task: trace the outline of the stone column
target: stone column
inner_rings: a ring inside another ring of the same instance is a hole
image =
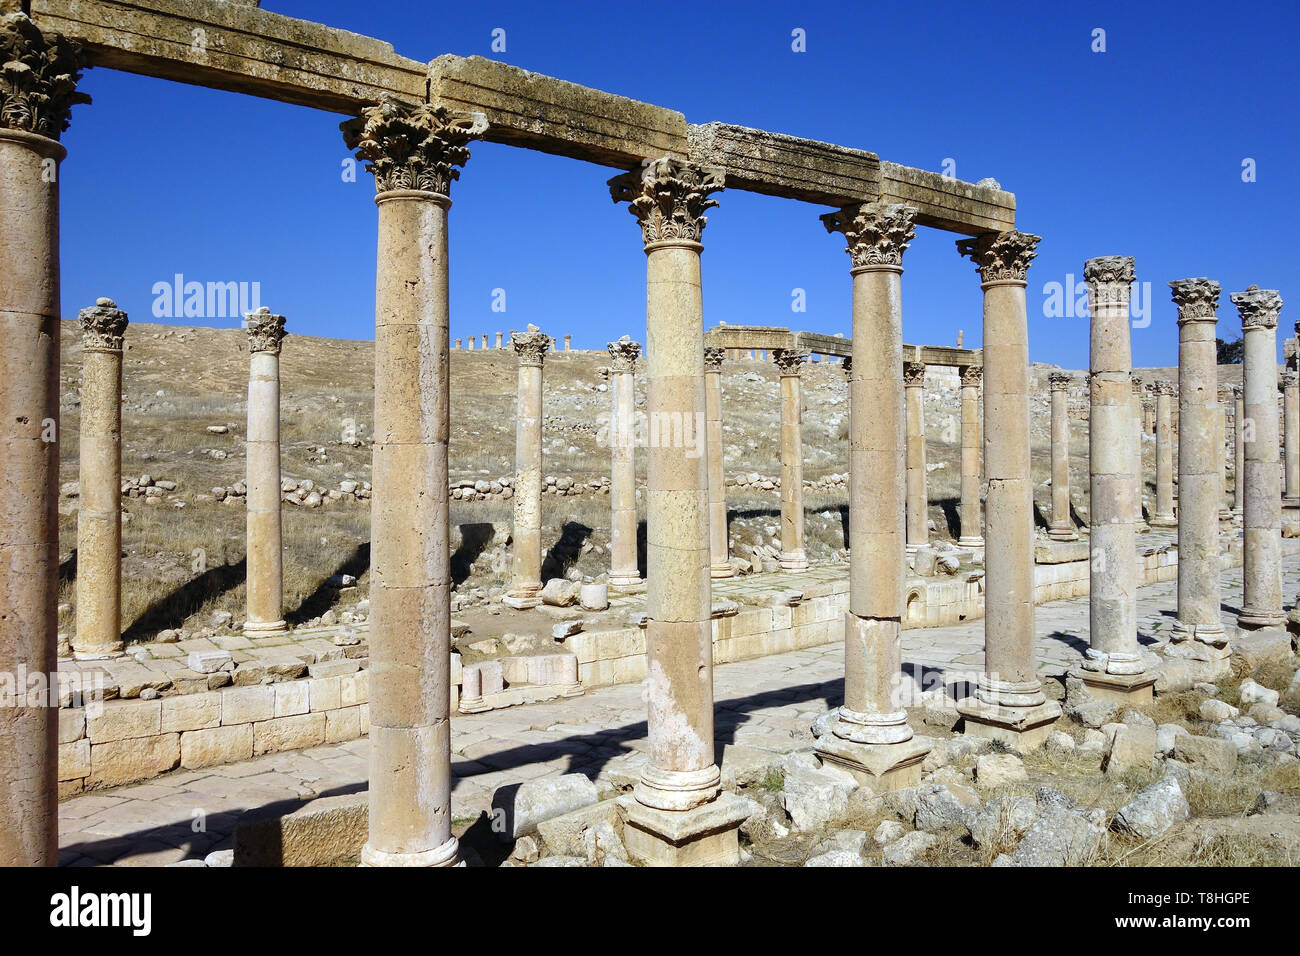
[[[246,478],[247,488],[247,559],[246,582],[247,618],[243,629],[250,634],[283,632],[288,629],[283,618],[281,493],[279,356],[285,332],[285,318],[262,308],[246,316],[250,361],[247,418]]]
[[[488,334],[482,334],[481,339],[481,349],[485,351],[489,349],[488,340]]]
[[[511,330],[511,342],[518,356],[516,432],[516,470],[513,500],[514,513],[511,585],[501,602],[516,609],[534,608],[541,603],[542,580],[541,533],[541,484],[543,393],[543,359],[552,340],[531,323],[524,334]]]
[[[1245,471],[1244,442],[1244,389],[1240,386],[1232,386],[1231,391],[1234,403],[1234,488],[1232,513],[1235,518],[1241,518],[1244,510],[1244,475]]]
[[[81,660],[109,659],[122,654],[121,621],[121,409],[123,337],[128,319],[111,299],[100,298],[94,307],[81,310],[83,364],[80,433],[80,506],[77,519],[76,631],[72,642],[73,656]]]
[[[958,252],[974,261],[981,276],[984,295],[983,320],[984,396],[984,458],[987,481],[985,533],[986,541],[985,666],[976,695],[958,703],[967,733],[1001,740],[1019,751],[1035,748],[1044,741],[1061,712],[1060,704],[1046,700],[1039,678],[1035,642],[1032,479],[1030,474],[1028,333],[1025,297],[1026,275],[1040,237],[1011,230],[957,241]]]
[[[1143,459],[1143,411],[1142,402],[1143,384],[1140,376],[1133,374],[1130,379],[1131,393],[1132,424],[1130,431],[1130,440],[1134,459],[1132,471],[1134,478],[1134,527],[1136,532],[1145,532],[1149,530],[1144,514],[1143,505],[1145,493],[1145,485]]]
[[[1221,387],[1216,390],[1217,400],[1217,433],[1216,460],[1218,464],[1219,484],[1219,507],[1218,516],[1220,521],[1230,521],[1233,517],[1227,495],[1227,403],[1232,395],[1228,389]]]
[[[1149,703],[1156,674],[1147,673],[1139,652],[1135,599],[1137,586],[1135,529],[1140,511],[1140,485],[1134,478],[1141,438],[1140,382],[1132,373],[1130,341],[1130,287],[1134,279],[1134,261],[1132,257],[1110,256],[1086,260],[1084,270],[1090,305],[1090,422],[1089,433],[1090,499],[1090,647],[1076,672],[1094,697],[1123,704]]]
[[[960,528],[959,547],[983,548],[984,542],[981,525],[981,450],[979,397],[983,370],[983,366],[964,366],[959,369],[961,408],[961,470],[960,489],[961,499],[959,508]]]
[[[495,343],[494,348],[497,350],[503,350],[503,334],[500,330],[495,333]]]
[[[737,829],[747,812],[741,799],[720,790],[720,771],[715,761],[707,446],[700,255],[705,211],[718,203],[708,195],[724,188],[724,171],[664,157],[609,181],[613,201],[628,203],[641,228],[647,260],[647,402],[649,417],[648,484],[646,683],[648,746],[646,765],[627,811],[626,843],[633,856],[653,864],[735,863],[739,855]]]
[[[564,351],[571,351],[571,334],[566,334],[564,337]]]
[[[1070,514],[1069,443],[1068,390],[1072,377],[1063,372],[1051,372],[1049,376],[1051,417],[1052,518],[1048,533],[1050,539],[1058,541],[1074,541],[1079,538]]]
[[[1244,342],[1244,395],[1246,423],[1253,428],[1245,443],[1245,468],[1243,554],[1244,596],[1238,626],[1247,629],[1279,627],[1285,623],[1282,607],[1280,564],[1281,515],[1277,399],[1276,325],[1283,302],[1277,290],[1263,290],[1253,285],[1243,292],[1230,295],[1241,316]]]
[[[1174,508],[1174,477],[1172,423],[1172,404],[1175,393],[1174,383],[1168,381],[1157,381],[1155,385],[1156,401],[1157,451],[1156,471],[1157,477],[1156,500],[1156,510],[1150,522],[1151,526],[1169,528],[1177,524]]]
[[[706,408],[705,419],[708,453],[709,526],[710,534],[710,574],[712,578],[729,578],[735,574],[730,562],[728,521],[727,514],[722,421],[721,372],[724,349],[705,347],[704,352],[705,388]]]
[[[906,360],[903,364],[903,381],[905,394],[906,416],[906,552],[911,555],[928,544],[928,512],[925,435],[924,430],[924,397],[925,363]]]
[[[905,402],[897,387],[903,375],[901,295],[902,256],[914,236],[915,207],[875,202],[848,207],[820,217],[828,231],[844,233],[852,265],[852,357],[846,364],[850,397],[850,581],[849,608],[845,616],[845,666],[844,699],[829,730],[816,741],[817,756],[850,772],[861,784],[877,791],[915,786],[920,780],[921,763],[932,747],[931,739],[914,736],[908,724],[902,670],[901,630],[907,569],[905,550]]]
[[[638,589],[643,585],[638,566],[635,449],[635,365],[642,347],[627,336],[607,345],[612,360],[610,390],[612,397],[610,444],[612,453],[611,470],[611,566],[609,586],[625,590]]]
[[[1177,615],[1164,656],[1184,661],[1196,679],[1216,679],[1228,675],[1229,635],[1221,621],[1220,602],[1219,511],[1222,499],[1220,464],[1222,457],[1216,335],[1216,310],[1220,291],[1218,283],[1201,277],[1170,282],[1172,297],[1179,310],[1179,407],[1178,586]]]
[[[0,387],[0,588],[5,610],[0,616],[0,670],[26,692],[25,676],[48,687],[55,677],[59,555],[57,515],[60,323],[58,217],[58,165],[67,153],[57,140],[68,125],[71,106],[90,99],[76,90],[80,67],[79,46],[55,33],[42,33],[24,13],[13,13],[0,18],[0,59],[5,61],[0,91],[0,339],[4,342]],[[57,857],[57,714],[47,693],[40,690],[8,696],[0,710],[0,866],[55,865]]]
[[[449,379],[448,246],[447,218],[450,185],[470,155],[466,144],[487,130],[484,115],[455,113],[435,104],[409,105],[389,99],[342,124],[345,140],[376,178],[378,215],[371,573],[369,835],[360,858],[364,865],[418,866],[455,864],[459,843],[450,831],[450,568],[448,496]]]
[[[1284,483],[1282,505],[1288,508],[1300,507],[1300,437],[1300,384],[1300,378],[1295,367],[1295,357],[1292,356],[1289,366],[1282,374],[1281,383],[1283,394],[1283,414],[1285,462]]]
[[[780,373],[781,407],[781,494],[782,504],[780,568],[785,571],[801,572],[809,569],[804,544],[804,512],[801,423],[802,415],[801,369],[808,356],[807,351],[796,349],[774,349],[771,356]]]

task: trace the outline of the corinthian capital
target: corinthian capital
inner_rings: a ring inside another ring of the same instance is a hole
[[[279,355],[282,341],[286,335],[284,316],[272,314],[267,307],[261,307],[256,311],[246,315],[246,327],[250,353],[264,352]]]
[[[707,220],[703,213],[719,204],[708,196],[725,188],[725,172],[719,167],[697,166],[668,157],[645,163],[642,168],[614,177],[607,182],[614,203],[629,202],[629,212],[641,223],[644,244],[667,241],[699,242]]]
[[[70,110],[73,105],[90,103],[90,96],[75,89],[84,65],[79,44],[57,33],[41,31],[27,15],[16,11],[0,18],[0,128],[38,134],[56,140],[69,126]]]
[[[983,367],[979,365],[959,367],[960,382],[962,386],[971,386],[978,387],[982,382],[982,377]]]
[[[377,192],[399,189],[422,190],[449,196],[450,183],[459,178],[460,169],[469,159],[467,143],[480,137],[487,129],[487,119],[482,113],[464,113],[425,103],[413,105],[386,97],[380,104],[362,109],[360,116],[340,124],[346,145],[357,153],[357,157],[375,177]]]
[[[1067,373],[1063,371],[1054,371],[1049,374],[1049,390],[1053,392],[1063,391],[1067,391],[1072,381],[1072,377]]]
[[[703,351],[704,367],[705,372],[720,372],[725,356],[725,349],[718,347],[705,347]]]
[[[511,330],[511,343],[517,353],[519,365],[540,367],[543,363],[543,358],[550,346],[550,337],[546,334],[541,332],[537,326],[529,324],[526,331],[522,333]]]
[[[625,335],[615,342],[606,343],[612,360],[612,368],[614,372],[633,372],[641,350],[641,344],[631,340],[629,336]]]
[[[128,322],[127,313],[118,309],[114,301],[107,298],[98,298],[95,306],[80,310],[79,315],[83,335],[82,344],[84,352],[109,352],[120,353],[123,348],[123,338]]]
[[[771,353],[773,361],[781,376],[792,376],[797,377],[801,374],[802,368],[809,356],[809,351],[801,349],[773,349]]]
[[[846,206],[836,212],[825,214],[819,217],[829,233],[839,232],[845,236],[848,244],[846,249],[855,268],[879,265],[901,266],[902,255],[915,235],[913,226],[918,209],[904,204],[891,204],[878,201]]]
[[[1178,308],[1180,323],[1188,321],[1216,321],[1216,312],[1220,291],[1219,283],[1202,277],[1177,280],[1170,282],[1172,300]]]
[[[1041,240],[1040,236],[1012,230],[998,233],[990,233],[960,240],[956,243],[959,255],[969,258],[974,262],[983,283],[1006,281],[1025,282],[1029,265],[1036,256],[1036,246]]]
[[[1157,396],[1173,396],[1176,392],[1176,387],[1173,381],[1169,380],[1159,380],[1154,383],[1154,391]]]
[[[1250,285],[1246,291],[1231,294],[1230,299],[1237,308],[1242,320],[1243,331],[1262,329],[1276,329],[1278,316],[1283,303],[1278,290],[1262,290],[1256,285]]]
[[[903,364],[903,378],[905,387],[923,387],[925,379],[926,364],[922,362],[905,361]]]

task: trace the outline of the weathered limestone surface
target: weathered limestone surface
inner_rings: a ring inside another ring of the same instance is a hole
[[[967,733],[1000,739],[1022,750],[1042,744],[1061,712],[1059,704],[1047,701],[1037,674],[1034,646],[1032,478],[1030,473],[1028,333],[1025,294],[1027,270],[1041,238],[1014,230],[958,241],[958,252],[974,261],[981,277],[983,293],[984,421],[984,461],[987,483],[985,518],[986,560],[985,664],[976,695],[958,704]]]
[[[1254,428],[1245,441],[1244,538],[1243,563],[1244,597],[1238,624],[1244,628],[1278,627],[1284,625],[1280,571],[1281,515],[1277,399],[1276,326],[1283,299],[1276,290],[1265,290],[1253,285],[1243,292],[1230,295],[1241,317],[1244,342],[1244,396],[1246,421]]]
[[[1132,471],[1135,485],[1134,496],[1134,521],[1135,531],[1142,532],[1149,530],[1145,518],[1143,506],[1145,493],[1142,447],[1143,441],[1143,414],[1142,399],[1143,385],[1140,376],[1133,374],[1131,378],[1131,406],[1132,422],[1130,428],[1132,454],[1134,458]]]
[[[502,599],[505,604],[519,609],[535,607],[541,603],[541,479],[543,396],[543,361],[551,338],[530,324],[525,333],[511,331],[511,342],[518,356],[518,368],[513,542],[511,586]]]
[[[246,317],[250,360],[247,437],[247,617],[244,628],[248,633],[272,633],[288,630],[283,615],[283,592],[281,491],[279,354],[285,333],[285,318],[264,308]]]
[[[806,571],[809,567],[804,544],[804,534],[801,370],[808,357],[806,352],[795,349],[772,350],[773,359],[780,373],[781,407],[781,445],[780,454],[782,471],[781,488],[782,510],[780,567],[788,571]]]
[[[5,77],[23,75],[24,83],[0,83],[0,303],[0,338],[4,343],[0,381],[0,590],[7,610],[0,617],[0,673],[42,675],[52,681],[56,660],[58,557],[57,524],[60,324],[58,222],[58,165],[67,153],[57,140],[68,125],[71,106],[90,99],[76,90],[80,66],[77,47],[45,26],[43,33],[22,13],[0,17],[0,41],[5,51]],[[54,865],[57,855],[56,814],[56,720],[45,693],[8,700],[0,715],[0,866]]]
[[[922,363],[905,361],[902,366],[906,408],[906,510],[907,551],[911,554],[928,543],[928,517],[926,451],[924,424],[924,383],[926,366]]]
[[[367,865],[447,865],[456,862],[459,844],[450,831],[450,567],[448,496],[449,379],[448,246],[447,219],[450,185],[470,155],[466,144],[486,129],[483,116],[453,114],[441,108],[384,103],[343,124],[344,139],[375,176],[379,215],[377,256],[372,536],[370,666],[370,791],[369,838],[361,856]]]
[[[635,411],[634,377],[636,361],[642,347],[627,336],[607,345],[611,358],[611,381],[612,409],[610,430],[611,462],[611,566],[609,581],[610,587],[626,589],[635,588],[642,583],[638,566],[634,415]]]
[[[1174,508],[1174,477],[1172,423],[1172,408],[1175,392],[1174,383],[1167,381],[1155,382],[1156,403],[1156,430],[1157,434],[1156,479],[1157,488],[1156,510],[1149,524],[1156,527],[1173,527],[1176,523]]]
[[[961,470],[959,518],[960,522],[959,547],[984,547],[981,521],[981,447],[980,392],[983,369],[982,365],[959,366],[961,407]]]
[[[1227,496],[1227,454],[1226,450],[1227,428],[1227,406],[1231,396],[1229,389],[1221,386],[1217,391],[1217,430],[1215,451],[1219,480],[1219,507],[1218,516],[1220,521],[1230,521],[1233,515]]]
[[[1220,466],[1222,458],[1217,374],[1216,318],[1219,284],[1203,277],[1170,282],[1173,299],[1179,309],[1179,420],[1178,591],[1177,614],[1165,655],[1191,662],[1210,680],[1227,673],[1230,636],[1221,622],[1220,608],[1219,511],[1222,500]]]
[[[101,297],[94,307],[81,310],[83,366],[79,456],[81,503],[77,518],[76,632],[71,644],[77,659],[103,659],[122,653],[121,631],[121,429],[122,351],[128,316],[111,300]]]
[[[1135,441],[1140,452],[1141,416],[1135,413],[1134,402],[1141,394],[1133,389],[1130,341],[1130,287],[1134,279],[1134,261],[1131,257],[1113,256],[1090,259],[1084,264],[1091,312],[1089,454],[1090,476],[1090,648],[1078,673],[1094,696],[1132,704],[1151,700],[1156,675],[1146,673],[1139,654],[1136,613],[1135,531],[1141,503],[1139,485],[1133,478],[1139,457],[1134,455]]]
[[[725,186],[722,170],[691,165],[664,158],[609,181],[614,202],[627,202],[640,225],[647,259],[647,406],[651,424],[648,454],[646,692],[649,745],[646,765],[634,792],[639,829],[644,837],[637,851],[643,858],[656,858],[654,847],[678,846],[709,831],[721,782],[714,751],[709,520],[700,251],[706,211],[718,203],[709,196]],[[738,820],[724,826],[723,855],[735,848]]]
[[[1051,414],[1052,518],[1048,532],[1050,539],[1058,541],[1070,541],[1079,540],[1070,513],[1069,440],[1069,423],[1067,401],[1071,377],[1063,372],[1054,372],[1049,375]]]
[[[844,234],[851,261],[853,354],[848,368],[850,399],[850,596],[844,626],[845,646],[844,701],[830,730],[817,741],[818,756],[849,771],[863,784],[878,790],[912,786],[919,782],[921,761],[931,748],[929,739],[914,737],[901,702],[901,633],[906,569],[905,550],[905,408],[897,386],[903,374],[901,291],[902,255],[914,236],[915,208],[900,204],[864,203],[821,217],[828,231]]]

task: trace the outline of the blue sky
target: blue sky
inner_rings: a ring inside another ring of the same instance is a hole
[[[963,181],[993,176],[1018,197],[1018,228],[1044,236],[1028,280],[1031,358],[1077,368],[1087,364],[1087,319],[1045,315],[1044,285],[1080,278],[1086,257],[1135,255],[1139,282],[1151,282],[1150,324],[1132,333],[1136,365],[1174,365],[1178,334],[1166,282],[1201,274],[1221,281],[1220,337],[1236,338],[1241,325],[1226,295],[1255,282],[1297,302],[1283,313],[1278,332],[1289,333],[1300,314],[1300,266],[1293,214],[1300,208],[1297,41],[1300,37],[1300,4],[1278,3],[1032,3],[788,4],[752,2],[657,8],[643,4],[425,3],[264,0],[264,8],[393,41],[398,53],[424,61],[443,53],[483,56],[682,111],[689,122],[731,122],[868,149],[891,161],[941,172],[947,159]],[[261,303],[287,315],[291,332],[347,338],[372,338],[376,219],[372,179],[342,182],[345,151],[334,114],[104,70],[90,70],[82,83],[95,105],[75,108],[61,179],[64,315],[108,294],[137,321],[152,321],[156,282],[259,282]],[[635,222],[604,187],[613,169],[494,144],[478,144],[452,195],[452,335],[463,336],[533,324],[590,349],[627,332],[644,341],[644,259]],[[728,190],[710,214],[703,261],[705,321],[782,325],[823,332],[849,332],[849,259],[817,219],[826,208]],[[922,227],[904,259],[904,329],[907,342],[980,344],[981,297],[974,267],[955,253],[955,235]],[[505,29],[506,53],[490,51],[494,28]],[[806,290],[806,312],[790,310],[794,289]],[[181,319],[182,324],[236,325],[237,319]],[[791,50],[794,29],[806,31],[806,53]],[[495,289],[505,289],[506,313],[492,312]],[[1105,53],[1091,51],[1097,28],[1105,30]],[[1242,182],[1246,159],[1254,160],[1255,182]]]

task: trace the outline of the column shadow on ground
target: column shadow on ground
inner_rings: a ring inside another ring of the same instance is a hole
[[[123,642],[141,641],[160,630],[179,627],[208,600],[233,589],[246,578],[246,559],[241,559],[236,563],[211,567],[176,590],[152,603],[122,634]]]
[[[336,579],[346,574],[358,579],[370,568],[370,542],[361,542],[354,550],[353,554],[337,566],[334,572],[320,583],[315,590],[292,611],[285,614],[286,622],[297,627],[312,619],[319,617],[331,608],[337,600],[339,590],[330,584],[331,579]]]

